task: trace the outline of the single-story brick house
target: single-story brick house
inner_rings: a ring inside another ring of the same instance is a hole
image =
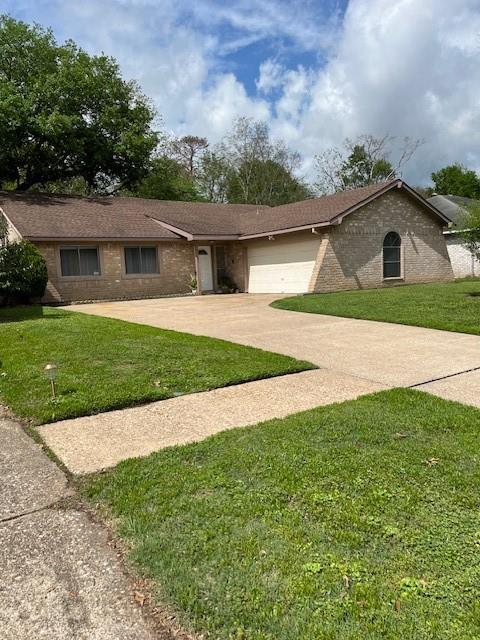
[[[459,233],[462,225],[462,220],[469,206],[473,204],[480,204],[479,202],[469,198],[451,195],[434,195],[427,200],[443,213],[447,217],[452,221],[451,226],[444,230],[445,239],[455,278],[470,277],[480,277],[480,263],[465,245]]]
[[[10,240],[25,238],[36,244],[47,260],[49,280],[45,301],[54,302],[144,297],[187,293],[191,274],[198,274],[199,293],[218,291],[226,278],[234,282],[237,290],[255,293],[302,293],[391,286],[395,284],[453,280],[453,274],[443,234],[449,218],[398,178],[384,183],[277,207],[160,201],[132,198],[89,198],[9,192],[0,193],[0,210],[7,222]]]

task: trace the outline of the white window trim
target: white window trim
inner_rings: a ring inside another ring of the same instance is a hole
[[[382,277],[383,281],[400,281],[404,280],[404,241],[400,233],[396,231],[392,230],[384,234],[382,242]],[[399,237],[401,242],[400,247],[400,276],[385,277],[383,276],[384,268],[384,248],[383,243],[387,234],[391,232],[396,233]]]

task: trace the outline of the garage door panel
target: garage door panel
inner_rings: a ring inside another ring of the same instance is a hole
[[[311,251],[288,251],[280,252],[277,248],[277,254],[267,253],[255,253],[254,257],[255,259],[255,264],[276,265],[285,265],[290,263],[309,262],[312,260]]]
[[[320,240],[316,239],[281,241],[274,241],[248,246],[249,274],[249,293],[302,293],[308,291],[308,287],[318,251]]]

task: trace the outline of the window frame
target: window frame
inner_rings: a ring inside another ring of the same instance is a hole
[[[220,244],[218,245],[214,245],[214,260],[215,284],[215,288],[218,289],[222,286],[220,281],[219,274],[219,267],[217,253],[218,249],[223,249],[223,256],[224,262],[223,269],[224,275],[223,273],[223,278],[228,278],[229,273],[228,272],[228,256],[227,249],[226,245]]]
[[[73,280],[96,280],[103,277],[103,268],[101,251],[99,245],[91,244],[71,244],[73,245],[63,244],[58,247],[57,262],[57,272],[62,279]],[[79,274],[77,275],[64,275],[62,267],[62,259],[61,254],[62,250],[75,250],[79,251],[85,249],[95,249],[97,254],[98,268],[98,274],[84,275]]]
[[[404,280],[404,271],[403,248],[403,243],[401,235],[396,231],[390,230],[383,236],[382,247],[382,276],[384,281]],[[394,249],[392,248],[399,249],[399,261],[388,261],[388,264],[399,264],[399,275],[391,276],[385,276],[385,249]],[[397,246],[393,245],[385,246],[385,240],[389,234],[395,234],[398,238],[401,243]]]
[[[125,244],[122,248],[122,263],[123,277],[127,279],[152,278],[160,277],[161,273],[159,245],[155,244],[140,244],[137,243],[133,244]],[[156,270],[155,272],[137,273],[127,273],[126,249],[155,249]]]

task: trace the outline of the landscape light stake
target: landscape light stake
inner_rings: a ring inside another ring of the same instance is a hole
[[[56,399],[55,378],[56,380],[57,367],[58,366],[53,363],[49,363],[45,366],[44,371],[51,384],[52,399]]]

